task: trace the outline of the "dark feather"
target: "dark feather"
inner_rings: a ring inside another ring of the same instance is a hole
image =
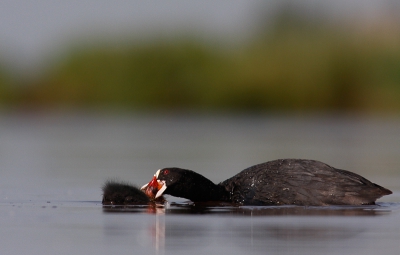
[[[102,189],[103,190],[103,194],[102,205],[129,205],[148,204],[150,201],[148,197],[138,188],[128,183],[109,180],[104,185]]]
[[[253,166],[244,170],[231,178],[221,183],[232,195],[233,202],[239,204],[266,204],[275,205],[284,204],[307,205],[355,205],[374,204],[375,200],[385,195],[391,194],[392,192],[367,180],[359,175],[348,171],[336,169],[319,161],[294,159],[282,159],[268,162]]]

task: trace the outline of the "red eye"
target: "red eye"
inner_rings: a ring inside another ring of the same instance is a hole
[[[167,169],[163,171],[164,176],[165,175],[168,175],[170,171]]]

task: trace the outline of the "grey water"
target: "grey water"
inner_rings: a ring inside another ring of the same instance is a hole
[[[400,247],[400,118],[365,118],[353,116],[316,116],[296,117],[292,116],[156,115],[111,115],[91,113],[69,114],[2,114],[0,118],[0,237],[1,254],[109,254],[120,253],[143,254],[292,254],[398,254]],[[101,204],[101,186],[108,179],[121,179],[140,186],[148,182],[157,169],[170,166],[192,169],[217,182],[223,181],[249,166],[278,158],[304,158],[320,160],[335,167],[355,172],[395,192],[379,200],[377,205],[356,207],[347,206],[315,207],[286,206],[272,207],[199,207],[179,198],[167,197],[169,203],[159,207],[139,206],[120,208],[103,208]]]

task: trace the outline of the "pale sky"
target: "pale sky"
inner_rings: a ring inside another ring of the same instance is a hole
[[[69,44],[84,36],[96,35],[101,36],[129,36],[139,40],[150,35],[168,35],[185,31],[189,31],[194,34],[219,40],[238,40],[250,34],[256,20],[260,18],[260,12],[264,15],[272,15],[278,4],[282,4],[283,0],[219,0],[185,1],[181,0],[153,1],[132,0],[127,1],[89,0],[71,0],[65,1],[43,0],[2,0],[0,4],[0,61],[11,65],[28,67],[39,63]],[[306,12],[313,12],[323,7],[335,16],[345,15],[355,11],[366,11],[373,10],[382,5],[382,0],[338,0],[334,1],[322,0],[286,0],[295,4]]]

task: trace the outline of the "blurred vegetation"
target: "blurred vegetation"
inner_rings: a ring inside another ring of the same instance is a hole
[[[13,103],[16,101],[15,94],[14,96],[15,90],[14,85],[10,77],[4,69],[0,68],[0,107]]]
[[[240,111],[250,111],[261,112],[284,111],[304,112],[313,111],[349,111],[365,113],[394,113],[400,110],[400,51],[399,30],[377,36],[373,33],[363,32],[359,29],[313,19],[311,20],[299,15],[283,13],[277,17],[271,29],[262,29],[252,41],[233,49],[225,49],[185,38],[173,40],[155,40],[151,42],[115,45],[115,46],[77,47],[67,52],[53,68],[37,79],[18,86],[11,86],[7,83],[6,74],[0,73],[0,104],[19,107],[84,109],[85,108],[111,108],[137,110],[153,110]]]

